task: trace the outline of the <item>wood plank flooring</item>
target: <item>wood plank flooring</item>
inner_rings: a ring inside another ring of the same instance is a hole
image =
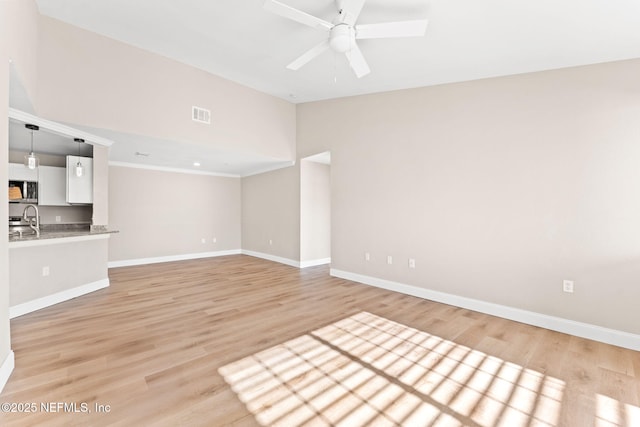
[[[111,269],[109,288],[14,319],[10,324],[16,367],[0,398],[0,402],[14,404],[10,409],[32,409],[31,413],[0,412],[0,426],[142,426],[370,425],[487,426],[640,426],[640,353],[457,308],[330,277],[326,265],[302,270],[238,254],[226,257]]]

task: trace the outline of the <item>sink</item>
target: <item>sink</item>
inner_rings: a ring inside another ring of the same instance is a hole
[[[25,235],[36,235],[35,231],[28,226],[24,226],[22,225],[20,226],[9,226],[9,238],[12,239],[19,239],[23,237]]]

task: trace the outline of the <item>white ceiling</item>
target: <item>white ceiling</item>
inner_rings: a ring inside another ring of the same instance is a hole
[[[160,168],[205,173],[212,173],[225,176],[246,176],[292,165],[292,161],[285,161],[251,153],[226,151],[187,141],[180,141],[166,140],[139,135],[134,135],[81,126],[76,126],[81,130],[104,137],[117,142],[110,147],[110,159],[112,164],[117,163],[124,165],[135,165],[146,168]]]
[[[358,44],[371,68],[371,73],[360,79],[356,78],[343,55],[327,51],[297,71],[286,70],[286,65],[326,37],[326,33],[280,17],[262,9],[263,0],[36,0],[41,13],[71,24],[174,59],[269,94],[297,103],[376,92],[470,80],[634,58],[640,58],[640,0],[367,0],[357,23],[361,24],[427,18],[429,22],[426,36],[419,38],[358,40]],[[276,159],[260,158],[243,153],[219,152],[199,145],[118,134],[98,129],[84,129],[115,141],[109,158],[113,161],[240,175],[246,175],[282,165]],[[337,14],[334,0],[279,0],[330,22]],[[134,155],[136,151],[154,153],[148,158]],[[202,157],[202,166],[195,168],[191,163]]]
[[[286,65],[324,38],[326,33],[264,11],[261,0],[37,0],[41,13],[191,65],[264,92],[295,102],[303,102],[368,93],[454,82],[640,57],[640,0],[367,0],[357,23],[372,23],[423,18],[428,18],[429,26],[425,38],[359,40],[359,45],[371,68],[372,73],[359,80],[354,76],[344,56],[327,51],[298,71],[286,70]],[[280,0],[291,6],[330,21],[337,14],[334,0]]]
[[[82,126],[73,126],[78,130],[103,137],[116,142],[110,147],[110,160],[112,164],[118,165],[179,171],[188,171],[192,173],[212,174],[224,176],[246,176],[291,165],[293,162],[246,153],[230,152],[183,141],[174,141],[128,134]],[[36,155],[44,154],[56,156],[77,155],[93,157],[93,149],[89,143],[79,145],[74,139],[74,135],[61,135],[41,126],[33,135],[33,148]],[[31,131],[27,129],[22,121],[9,120],[9,146],[12,151],[29,152],[31,145]],[[193,165],[196,161],[200,165]]]

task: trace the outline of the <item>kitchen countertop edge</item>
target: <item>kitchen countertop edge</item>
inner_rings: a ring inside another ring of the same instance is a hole
[[[115,230],[107,230],[91,231],[86,230],[82,231],[51,231],[41,232],[40,237],[30,236],[19,239],[9,239],[8,245],[9,249],[36,246],[59,244],[66,243],[90,240],[104,239],[108,238],[112,235],[119,232]]]

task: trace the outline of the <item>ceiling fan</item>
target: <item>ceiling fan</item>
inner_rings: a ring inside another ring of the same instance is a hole
[[[266,0],[264,4],[265,9],[284,17],[311,27],[321,29],[328,32],[328,38],[306,52],[287,66],[288,69],[297,70],[325,51],[330,48],[337,53],[345,53],[351,67],[358,78],[362,77],[370,73],[370,69],[355,40],[364,39],[406,37],[425,36],[427,24],[427,19],[372,24],[356,25],[359,15],[366,0],[335,0],[338,16],[331,22],[326,21],[275,0]]]

